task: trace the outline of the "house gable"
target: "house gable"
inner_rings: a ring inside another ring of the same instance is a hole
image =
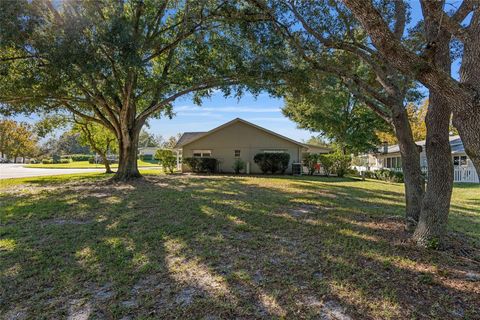
[[[306,148],[307,147],[303,144],[251,123],[239,118],[235,119],[209,131],[203,134],[198,135],[181,146],[191,148],[193,144],[194,146],[212,144],[217,147],[223,148],[232,147],[235,145],[239,147],[250,147],[254,145],[267,148],[289,144],[293,145],[296,147]]]

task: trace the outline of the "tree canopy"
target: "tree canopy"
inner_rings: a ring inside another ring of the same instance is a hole
[[[139,133],[148,117],[171,116],[172,101],[184,95],[191,95],[195,103],[200,103],[202,97],[210,95],[213,88],[220,88],[228,95],[231,91],[231,86],[236,85],[239,90],[247,84],[252,91],[255,86],[250,73],[262,70],[261,61],[249,58],[247,49],[235,35],[235,29],[220,28],[220,21],[224,20],[222,13],[228,5],[227,1],[203,1],[173,2],[156,0],[142,1],[67,1],[56,5],[47,0],[29,2],[2,1],[1,10],[12,14],[0,23],[2,52],[0,56],[2,77],[0,81],[0,94],[1,110],[5,113],[61,109],[88,120],[102,125],[116,135],[119,141],[120,163],[116,178],[127,179],[140,176],[136,165],[136,152]]]

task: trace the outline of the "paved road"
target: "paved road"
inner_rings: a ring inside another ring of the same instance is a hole
[[[32,168],[27,168],[23,167],[23,164],[0,164],[0,179],[13,178],[31,177],[38,176],[44,176],[57,175],[77,173],[94,172],[101,172],[105,169],[54,169]]]

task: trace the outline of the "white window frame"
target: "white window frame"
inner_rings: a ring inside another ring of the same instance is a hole
[[[453,162],[455,167],[464,167],[468,166],[468,160],[467,156],[461,155],[457,155],[459,156],[453,156]],[[455,164],[455,162],[456,158],[458,162],[457,163],[459,164]]]
[[[212,153],[212,150],[192,150],[192,153],[193,157],[200,158],[202,158],[211,157]],[[195,155],[198,154],[200,155]]]

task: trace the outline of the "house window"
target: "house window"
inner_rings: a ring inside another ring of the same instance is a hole
[[[193,150],[193,157],[199,158],[210,157],[211,157],[211,150]]]
[[[239,151],[241,150],[236,150],[234,151],[234,155],[236,158],[240,157],[241,152]]]
[[[384,167],[389,168],[401,168],[402,166],[402,164],[401,157],[387,157],[389,158],[385,158],[384,163]]]
[[[266,149],[262,151],[265,153],[284,153],[287,151],[284,149]]]
[[[454,156],[453,159],[454,166],[466,166],[467,164],[467,157],[465,156]]]

